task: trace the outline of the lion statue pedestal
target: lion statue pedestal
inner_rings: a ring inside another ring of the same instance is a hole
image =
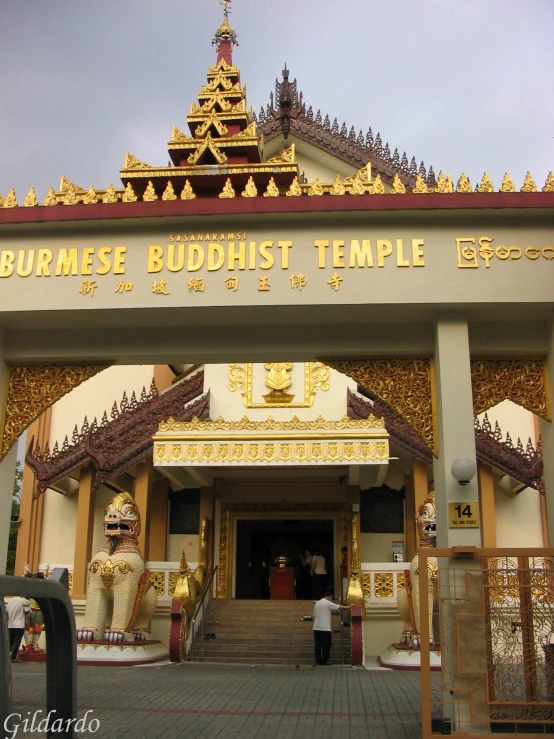
[[[433,624],[433,603],[438,594],[438,569],[436,557],[428,558],[428,570],[426,574],[428,581],[428,601],[425,613],[420,613],[419,590],[420,575],[418,549],[411,563],[409,570],[405,570],[405,587],[398,590],[397,600],[399,613],[404,623],[400,642],[389,645],[386,652],[379,656],[378,661],[381,666],[401,670],[421,670],[420,639],[420,630],[421,618],[428,618],[431,651],[430,656],[431,670],[441,670],[441,657],[439,645],[435,643]],[[436,539],[435,493],[430,493],[418,510],[417,523],[420,547],[435,547]]]
[[[90,564],[84,625],[77,630],[77,654],[79,663],[94,664],[120,664],[136,665],[167,658],[167,647],[159,641],[148,640],[151,620],[157,605],[157,595],[149,579],[149,574],[138,547],[138,536],[140,532],[140,517],[137,505],[129,493],[118,493],[106,508],[104,519],[104,532],[108,540],[104,548],[94,556]]]

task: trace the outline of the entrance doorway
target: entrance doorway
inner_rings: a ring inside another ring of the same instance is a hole
[[[235,594],[237,599],[265,599],[270,597],[269,582],[270,567],[276,566],[278,557],[286,556],[287,566],[294,569],[295,582],[294,595],[297,600],[311,600],[313,596],[312,577],[304,556],[307,549],[312,555],[315,550],[320,550],[326,560],[327,578],[328,586],[334,588],[334,521],[330,519],[237,519],[236,546]]]

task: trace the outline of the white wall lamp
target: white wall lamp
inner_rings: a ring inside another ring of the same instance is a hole
[[[468,458],[461,458],[454,461],[451,466],[451,473],[455,480],[461,485],[467,485],[475,477],[477,469],[475,463]]]

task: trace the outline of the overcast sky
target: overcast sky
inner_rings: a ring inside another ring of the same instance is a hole
[[[232,21],[241,42],[233,54],[247,88],[247,101],[257,111],[266,103],[285,62],[303,90],[307,104],[366,132],[369,126],[394,148],[457,177],[465,170],[474,185],[486,169],[497,189],[506,169],[520,187],[529,168],[541,189],[548,171],[554,168],[554,0],[314,0],[233,0]],[[167,144],[173,124],[186,129],[186,114],[216,56],[210,43],[223,14],[216,0],[0,0],[0,194],[15,186],[20,204],[32,184],[41,200],[51,184],[57,187],[62,173],[83,187],[117,185],[126,149],[149,164],[167,165]]]

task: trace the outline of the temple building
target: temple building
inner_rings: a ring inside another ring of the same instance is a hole
[[[343,548],[347,548],[348,577],[361,589],[364,613],[363,633],[366,656],[381,654],[403,631],[396,598],[406,583],[404,574],[419,546],[416,514],[436,485],[434,470],[438,438],[432,429],[434,410],[426,398],[434,379],[430,361],[403,356],[369,364],[349,359],[271,362],[185,363],[193,358],[182,355],[180,364],[92,364],[82,383],[52,403],[28,429],[15,574],[68,567],[78,627],[83,622],[91,557],[105,545],[104,511],[115,495],[128,492],[137,504],[142,522],[137,541],[158,597],[151,636],[168,643],[171,605],[183,560],[193,571],[204,558],[218,600],[312,600],[314,592],[309,559],[317,550],[325,555],[328,584],[341,599]],[[215,37],[217,55],[181,128],[174,125],[168,145],[169,166],[154,166],[141,161],[140,152],[126,153],[119,187],[85,188],[65,177],[48,194],[43,206],[91,207],[110,203],[114,214],[129,204],[194,200],[194,224],[173,215],[167,241],[148,244],[148,271],[154,297],[168,295],[172,276],[185,277],[180,289],[202,300],[208,277],[217,273],[222,295],[246,290],[246,298],[267,292],[278,279],[301,300],[310,278],[300,262],[294,274],[288,271],[292,241],[252,238],[238,216],[199,220],[214,199],[263,199],[267,204],[267,223],[290,219],[295,234],[305,228],[294,219],[314,196],[359,198],[374,195],[471,193],[473,189],[464,174],[457,183],[383,142],[380,134],[357,132],[309,107],[285,66],[267,105],[256,116],[247,105],[245,89],[232,56],[237,37],[226,16]],[[549,546],[539,430],[528,404],[498,403],[508,395],[473,404],[481,546]],[[315,242],[318,267],[330,296],[338,292],[348,270],[394,265],[411,274],[424,264],[423,238],[339,239],[334,233]],[[0,272],[72,275],[87,275],[69,248],[47,260],[35,253],[0,263]],[[98,274],[118,274],[118,246],[90,255]],[[267,334],[258,337],[267,347],[267,359],[287,358]],[[116,292],[132,294],[133,284],[120,270]],[[95,276],[82,279],[82,295],[94,297]],[[477,389],[486,370],[476,360],[471,368]],[[224,304],[213,315],[213,327],[225,329]],[[272,581],[272,570],[281,568],[291,573],[288,582]],[[286,200],[289,212],[273,211],[271,203]],[[493,191],[486,174],[477,191]],[[219,657],[216,639],[210,657]],[[554,180],[547,181],[546,192],[554,190]]]

